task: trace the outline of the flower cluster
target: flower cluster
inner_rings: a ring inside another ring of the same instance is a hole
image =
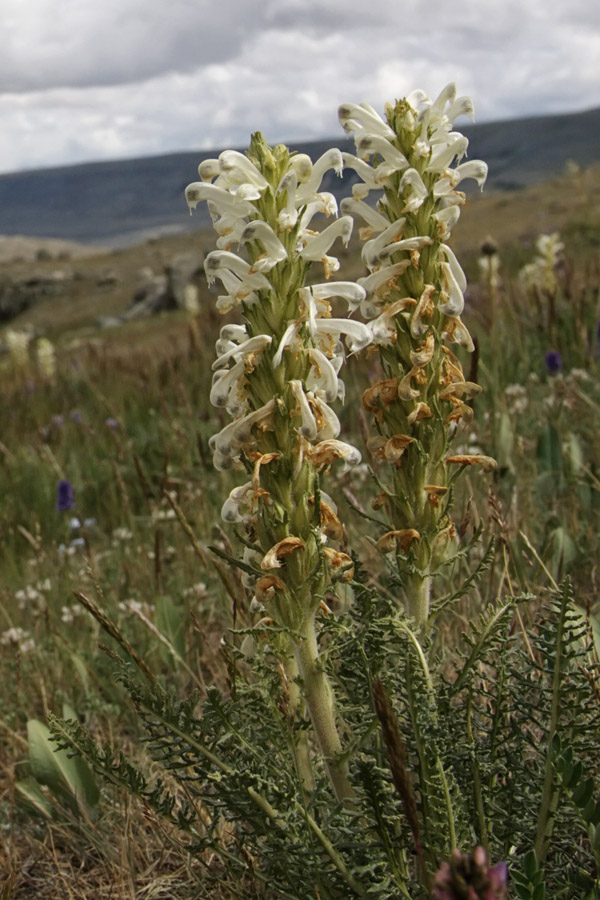
[[[247,582],[253,582],[257,597],[281,623],[296,628],[309,609],[313,613],[323,583],[325,560],[331,573],[339,572],[351,564],[349,558],[324,543],[342,532],[332,501],[318,490],[319,473],[339,458],[351,465],[361,460],[357,449],[339,440],[340,424],[330,404],[344,396],[344,385],[338,376],[346,353],[360,350],[371,341],[371,333],[365,324],[331,316],[331,298],[343,298],[353,307],[364,301],[365,289],[352,283],[328,281],[306,287],[306,277],[312,262],[322,262],[327,279],[340,265],[329,251],[338,238],[347,244],[354,222],[346,214],[317,232],[311,227],[315,216],[337,216],[337,204],[332,194],[318,191],[324,174],[329,168],[341,174],[342,154],[331,149],[313,164],[305,154],[292,154],[283,146],[272,148],[256,133],[247,155],[228,150],[198,166],[201,180],[188,186],[185,198],[192,209],[201,200],[207,201],[218,237],[216,250],[206,256],[205,269],[209,283],[220,282],[223,289],[216,302],[221,313],[239,307],[243,322],[224,325],[217,343],[210,402],[230,413],[231,421],[209,441],[216,468],[245,467],[249,480],[233,490],[222,508],[224,521],[243,523],[253,548],[246,548]]]
[[[478,847],[470,854],[463,854],[455,850],[450,861],[443,863],[436,875],[432,899],[437,900],[506,900],[508,888],[508,870],[505,862],[501,862],[493,866],[489,865],[486,852],[482,847]]]
[[[556,270],[562,259],[562,253],[565,244],[560,240],[560,235],[556,232],[551,234],[541,234],[536,241],[536,255],[533,260],[522,268],[519,276],[526,289],[533,291],[539,291],[551,295],[555,294],[558,286],[556,278]]]
[[[7,329],[4,336],[7,350],[16,369],[22,369],[28,366],[29,360],[29,347],[32,336],[28,331],[16,331],[12,329]]]
[[[345,166],[353,168],[362,180],[353,187],[353,196],[342,202],[342,211],[362,219],[363,257],[369,274],[358,281],[367,294],[359,308],[370,321],[373,342],[378,345],[383,377],[363,394],[364,409],[373,416],[376,432],[369,445],[372,457],[387,467],[374,508],[385,508],[390,528],[378,542],[379,550],[410,558],[415,578],[407,578],[405,599],[410,613],[420,622],[426,617],[430,576],[448,557],[456,536],[448,515],[452,483],[460,467],[477,463],[488,469],[494,462],[483,456],[448,456],[449,444],[457,423],[472,419],[471,401],[480,388],[466,379],[452,344],[471,352],[474,345],[462,318],[466,277],[448,242],[466,195],[456,188],[466,179],[473,179],[482,187],[488,167],[478,159],[461,163],[468,146],[467,138],[452,129],[456,116],[473,113],[471,99],[457,96],[454,84],[447,86],[434,102],[420,91],[386,108],[386,122],[367,103],[342,105],[338,114],[345,131],[354,134],[357,155],[343,154]],[[383,192],[374,208],[364,200],[374,190]]]
[[[217,469],[244,468],[249,479],[232,490],[221,511],[225,521],[242,524],[246,533],[242,566],[246,587],[254,592],[252,606],[263,618],[289,630],[278,651],[296,714],[302,715],[304,702],[339,801],[352,796],[335,717],[332,689],[319,657],[316,617],[329,584],[334,588],[352,577],[352,558],[330,545],[344,536],[333,501],[320,490],[320,474],[339,459],[349,465],[361,462],[358,450],[339,439],[340,423],[330,404],[345,395],[339,372],[347,352],[356,352],[371,343],[371,332],[366,324],[332,316],[332,298],[342,298],[353,308],[365,301],[365,288],[352,283],[327,281],[340,265],[330,251],[337,238],[347,245],[354,224],[351,216],[343,215],[317,232],[311,227],[315,216],[337,217],[336,198],[319,190],[325,171],[342,172],[341,151],[332,148],[313,164],[305,154],[292,154],[285,146],[269,147],[259,133],[254,135],[247,155],[228,150],[198,166],[201,180],[185,189],[189,207],[206,200],[218,235],[217,248],[205,258],[208,283],[220,282],[223,289],[216,302],[221,313],[238,308],[243,321],[224,325],[219,336],[210,400],[230,413],[231,419],[209,442]],[[298,760],[305,788],[313,783],[306,733],[298,737]],[[308,285],[306,277],[313,262],[323,263],[326,282]],[[298,675],[304,688],[300,699]]]

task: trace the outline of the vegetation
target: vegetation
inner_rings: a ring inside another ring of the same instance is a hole
[[[276,604],[256,615],[253,557],[242,557],[239,542],[255,552],[260,535],[220,524],[223,501],[241,480],[230,468],[215,470],[209,439],[229,418],[209,404],[213,350],[221,322],[207,287],[199,314],[175,313],[93,333],[83,302],[52,321],[53,354],[35,337],[2,359],[0,459],[0,676],[8,687],[0,716],[0,864],[2,896],[221,897],[456,897],[460,878],[480,879],[481,892],[508,866],[511,897],[600,897],[597,650],[597,544],[600,491],[597,298],[600,285],[593,206],[582,196],[549,253],[534,230],[523,235],[522,196],[490,197],[488,209],[507,203],[498,246],[485,239],[496,223],[478,196],[452,236],[464,244],[471,286],[463,319],[475,341],[475,353],[457,351],[468,381],[482,385],[452,434],[454,456],[496,459],[493,474],[469,464],[451,487],[453,500],[429,521],[431,544],[451,523],[457,536],[437,566],[427,612],[406,618],[398,603],[408,571],[414,583],[425,564],[408,547],[382,557],[381,534],[400,533],[396,509],[374,508],[370,466],[382,481],[361,396],[380,375],[374,353],[352,356],[345,361],[346,402],[340,416],[345,440],[362,449],[365,464],[344,470],[334,465],[320,487],[337,502],[343,575],[353,563],[353,575],[320,587],[316,620],[323,667],[335,692],[343,771],[353,788],[349,796],[315,749],[290,658],[298,624],[278,617]],[[536,194],[537,218],[557,230],[544,198],[573,198],[572,179],[594,177],[580,172]],[[352,280],[365,272],[353,242],[336,278]],[[10,324],[13,332],[52,313],[51,301]],[[301,760],[307,740],[313,764],[309,775]]]

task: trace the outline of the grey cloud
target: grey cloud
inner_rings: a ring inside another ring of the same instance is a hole
[[[172,0],[168,3],[145,0],[107,0],[92,4],[82,0],[61,4],[52,0],[32,0],[31,4],[13,0],[3,0],[13,6],[13,15],[5,16],[0,25],[0,45],[4,49],[0,58],[0,84],[4,92],[23,92],[55,87],[93,87],[138,81],[173,71],[186,71],[215,62],[223,63],[237,55],[255,19],[251,5],[239,0],[225,4],[229,15],[205,0]]]
[[[349,0],[231,0],[210,3],[193,0],[104,0],[101,13],[84,0],[27,0],[36,13],[26,31],[16,16],[24,0],[0,0],[13,14],[4,18],[0,38],[5,51],[0,61],[0,92],[11,76],[20,93],[0,94],[0,171],[93,159],[129,157],[193,148],[245,147],[253,130],[261,129],[272,142],[341,136],[335,111],[340,102],[368,100],[381,111],[385,102],[421,87],[434,96],[449,81],[456,81],[460,93],[474,96],[478,121],[595,106],[600,95],[598,15],[585,0],[572,0],[567,8],[562,0],[464,0],[459,6],[431,0],[426,9],[421,0],[379,0],[377,5]],[[68,11],[59,15],[50,21],[51,9]]]

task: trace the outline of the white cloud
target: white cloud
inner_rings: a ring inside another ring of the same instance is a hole
[[[220,0],[102,0],[4,0],[0,33],[0,171],[107,158],[132,157],[184,149],[246,146],[251,132],[262,129],[271,142],[341,135],[335,112],[341,101],[367,99],[377,107],[420,86],[435,95],[447,81],[456,80],[460,92],[474,96],[478,121],[593,107],[600,103],[600,5],[590,0],[520,0],[464,0],[459,6],[439,0],[378,0],[377,5],[359,0]]]

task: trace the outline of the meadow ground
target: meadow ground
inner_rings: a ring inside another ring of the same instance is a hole
[[[100,801],[83,810],[66,788],[31,787],[31,721],[43,722],[49,712],[75,714],[97,737],[121,747],[145,769],[153,771],[129,695],[115,679],[112,659],[119,645],[105,636],[73,592],[88,596],[108,614],[144,662],[178,694],[230,682],[218,645],[236,615],[238,624],[246,622],[248,602],[238,576],[207,550],[209,543],[231,553],[231,534],[220,525],[219,510],[236,477],[213,469],[207,441],[224,419],[208,402],[213,346],[221,321],[206,290],[198,316],[177,311],[99,331],[97,317],[119,315],[129,307],[144,266],[158,274],[176,253],[211,249],[212,234],[168,237],[107,254],[4,262],[5,277],[72,266],[74,272],[63,292],[36,305],[5,327],[47,336],[56,348],[56,372],[35,363],[35,337],[24,361],[8,354],[0,359],[0,663],[0,897],[4,900],[32,898],[201,898],[203,873],[212,859],[189,860],[179,833],[121,790],[102,784]],[[479,347],[474,359],[462,362],[485,389],[475,402],[475,417],[458,442],[497,459],[499,467],[491,485],[477,472],[465,478],[456,505],[457,523],[501,536],[490,575],[469,600],[476,607],[505,592],[528,591],[542,602],[553,582],[570,573],[580,607],[593,616],[598,594],[598,518],[600,507],[599,291],[600,287],[600,168],[567,175],[520,193],[470,196],[453,243],[469,277],[468,321]],[[366,504],[368,474],[364,468],[340,477],[336,486],[351,545],[369,562],[368,524],[355,512]],[[534,258],[537,235],[558,231],[565,246],[550,283],[523,284],[520,268]],[[369,376],[369,359],[355,359],[346,377],[349,398],[341,425],[360,447],[365,428],[358,399]],[[500,268],[496,286],[479,269],[480,245],[489,235],[496,242]],[[356,242],[342,258],[341,279],[363,274]],[[74,492],[57,505],[58,484],[68,481]]]

